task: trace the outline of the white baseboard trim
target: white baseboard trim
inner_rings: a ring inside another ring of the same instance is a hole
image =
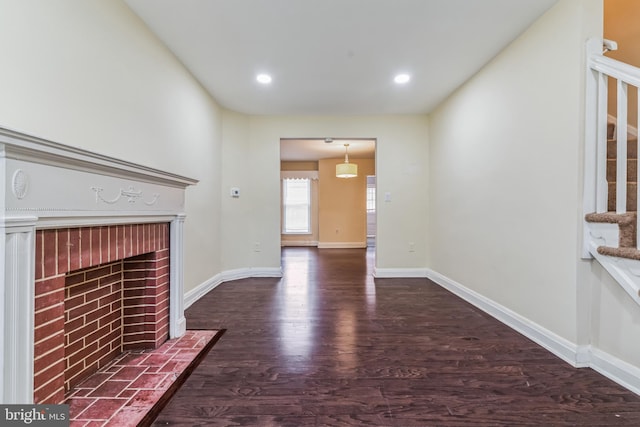
[[[589,352],[591,361],[590,367],[608,378],[635,393],[640,395],[640,368],[632,365],[596,348],[591,347]]]
[[[242,279],[246,278],[257,277],[282,277],[282,271],[280,267],[276,268],[244,268],[231,270],[227,270],[221,273],[223,282]]]
[[[432,270],[427,269],[427,277],[439,285],[484,311],[493,317],[540,345],[565,361],[575,367],[584,366],[584,361],[578,359],[578,346],[524,317],[478,293]]]
[[[210,291],[224,282],[241,279],[255,277],[282,277],[282,271],[280,267],[276,268],[268,268],[244,268],[224,271],[216,275],[199,285],[195,288],[185,293],[184,298],[184,308],[186,309],[201,298]]]
[[[281,247],[314,247],[318,246],[318,241],[281,241]]]
[[[184,298],[184,308],[185,310],[201,298],[210,291],[222,283],[223,283],[222,274],[216,274],[216,275],[194,288],[185,293]]]
[[[373,277],[376,278],[427,278],[427,269],[423,268],[379,268],[373,267]]]
[[[367,242],[365,241],[363,242],[318,242],[318,248],[321,249],[344,248],[367,248]]]

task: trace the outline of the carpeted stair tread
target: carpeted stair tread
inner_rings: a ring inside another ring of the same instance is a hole
[[[625,225],[634,224],[636,220],[636,212],[629,212],[621,214],[614,212],[605,212],[603,213],[590,213],[584,216],[587,222],[600,223],[608,223]]]
[[[601,246],[597,248],[598,253],[602,255],[623,258],[635,260],[640,260],[640,250],[635,248],[627,247],[616,248],[604,246]]]
[[[604,246],[598,247],[598,252],[601,253],[599,248],[616,249],[632,249],[636,250],[636,212],[629,212],[622,214],[618,214],[614,212],[606,212],[604,213],[592,213],[585,215],[585,221],[593,223],[601,223],[618,224],[619,230],[619,248],[612,248]],[[609,255],[613,257],[618,255]]]

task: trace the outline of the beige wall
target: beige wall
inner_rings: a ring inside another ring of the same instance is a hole
[[[604,0],[604,38],[616,41],[618,44],[618,50],[607,53],[607,56],[640,68],[640,24],[640,1],[636,0]],[[637,89],[629,87],[629,97],[628,112],[629,122],[632,126],[637,127]],[[610,78],[609,87],[609,103],[608,107],[610,114],[615,116],[617,111],[616,102],[616,81]]]
[[[3,0],[0,15],[0,51],[2,55],[0,70],[0,125],[62,143],[198,179],[201,183],[187,190],[185,234],[185,289],[189,290],[220,272],[220,188],[221,112],[213,100],[174,57],[120,0],[30,0]]]
[[[318,171],[318,161],[282,161],[280,164],[281,171]]]
[[[250,144],[250,117],[223,109],[222,160],[221,240],[223,244],[222,253],[222,270],[231,270],[255,266],[260,253],[255,251],[255,243],[263,244],[261,240],[243,241],[244,235],[259,221],[264,208],[254,203],[256,183],[264,179],[256,170],[261,164],[254,165],[255,160]],[[230,196],[230,190],[233,186],[240,189],[240,197],[236,198]]]
[[[640,335],[640,308],[597,262],[580,260],[580,233],[582,229],[582,178],[584,111],[584,49],[586,40],[602,33],[602,1],[561,0],[555,7],[430,115],[430,142],[429,233],[431,245],[431,268],[545,328],[575,346],[589,345],[601,357],[611,355],[632,366],[623,368],[629,371],[640,367],[640,342],[632,338]]]
[[[325,159],[319,161],[319,246],[329,246],[366,247],[366,175],[375,175],[375,161],[371,159],[353,159],[349,161],[358,165],[358,177],[346,179],[336,177],[336,165],[345,161],[342,157],[337,159]]]
[[[582,159],[584,99],[584,52],[586,39],[602,33],[601,0],[560,0],[557,4],[437,109],[430,117],[429,241],[431,246],[431,268],[573,343],[584,344],[581,328],[587,328],[584,313],[589,307],[578,297],[588,279],[578,275],[580,252]]]
[[[378,201],[378,231],[376,251],[376,264],[378,268],[424,269],[428,259],[427,246],[427,194],[424,190],[428,181],[428,129],[426,116],[366,116],[362,117],[246,116],[224,112],[224,135],[234,135],[234,139],[223,138],[223,195],[232,183],[242,183],[242,197],[234,201],[224,195],[222,199],[222,239],[225,243],[223,269],[246,267],[265,267],[272,268],[280,266],[280,138],[314,137],[323,138],[328,135],[344,138],[376,138],[376,165],[377,187],[380,194],[389,193],[391,198],[389,202]],[[261,252],[254,252],[254,242],[261,242]],[[414,251],[409,251],[409,242],[414,242]],[[245,212],[254,212],[249,217]]]

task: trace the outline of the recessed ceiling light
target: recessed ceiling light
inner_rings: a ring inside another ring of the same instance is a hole
[[[401,73],[403,74],[399,74],[394,77],[394,82],[398,84],[404,84],[409,82],[411,78],[409,74],[407,74]]]
[[[271,83],[272,79],[272,78],[270,75],[266,74],[259,74],[256,76],[256,80],[260,83],[263,84],[267,84]]]

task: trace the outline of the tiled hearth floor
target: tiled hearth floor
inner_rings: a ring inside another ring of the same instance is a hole
[[[71,427],[90,426],[113,426],[124,427],[150,424],[157,414],[206,354],[224,331],[209,330],[207,331],[187,331],[185,335],[177,339],[168,340],[157,349],[124,353],[113,362],[84,381],[72,390],[65,403],[70,405]]]

